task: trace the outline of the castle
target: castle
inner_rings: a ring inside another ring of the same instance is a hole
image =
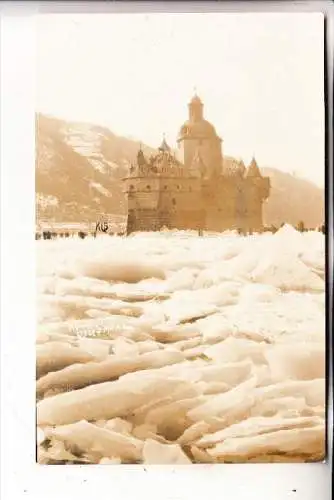
[[[242,161],[230,162],[224,161],[222,149],[222,140],[217,134],[213,125],[203,118],[203,103],[196,94],[189,103],[189,118],[181,127],[177,139],[177,152],[173,152],[164,139],[157,153],[147,158],[140,147],[138,152],[136,162],[131,165],[129,174],[124,180],[128,206],[127,223],[127,234],[136,231],[157,231],[165,227],[172,229],[187,229],[221,231],[229,229],[239,229],[243,231],[261,231],[263,227],[262,206],[270,191],[269,177],[263,177],[254,158],[247,169]]]

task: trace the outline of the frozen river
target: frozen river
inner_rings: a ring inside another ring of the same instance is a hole
[[[275,234],[268,233],[244,237],[231,233],[198,236],[191,232],[138,233],[127,238],[106,236],[81,240],[77,238],[37,241],[38,304],[37,353],[37,418],[38,460],[42,463],[129,463],[162,464],[320,460],[324,457],[325,416],[325,237],[319,232],[300,233],[286,225]]]

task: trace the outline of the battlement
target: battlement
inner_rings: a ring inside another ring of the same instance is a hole
[[[131,174],[131,171],[129,177],[134,178],[139,178],[146,177],[144,178],[153,177],[177,177],[181,178],[186,177],[190,177],[189,173],[185,170],[183,166],[175,165],[170,165],[166,166],[162,165],[155,165],[153,166],[145,164],[137,167]]]

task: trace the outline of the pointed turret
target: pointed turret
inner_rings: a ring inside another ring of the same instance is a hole
[[[140,148],[137,154],[137,162],[138,166],[141,166],[146,164],[146,160],[143,152],[142,149],[141,145],[140,144]]]
[[[165,133],[163,136],[163,139],[161,144],[159,148],[159,151],[164,152],[170,152],[171,150],[171,149],[167,143],[165,137]]]
[[[262,176],[254,156],[253,156],[252,160],[248,168],[246,173],[246,177],[262,177]]]

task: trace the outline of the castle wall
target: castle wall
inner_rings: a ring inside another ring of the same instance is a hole
[[[216,172],[221,173],[222,165],[221,142],[219,138],[213,138],[209,139],[202,140],[199,146],[199,151],[202,159],[204,163],[208,168],[207,174],[209,178]]]
[[[229,229],[237,228],[236,213],[236,184],[229,179],[221,179],[214,183],[212,182],[206,183],[203,189],[204,206],[206,211],[206,230],[223,231]]]
[[[171,191],[176,193],[180,192],[184,193],[199,192],[201,191],[201,184],[200,180],[189,177],[180,178],[160,177],[160,187],[162,193],[166,192],[170,193]]]
[[[127,229],[128,234],[135,231],[158,231],[166,227],[169,229],[200,229],[204,227],[204,219],[205,215],[203,211],[199,209],[192,210],[188,208],[189,209],[177,209],[173,208],[169,209],[144,209],[128,210]]]
[[[128,177],[126,187],[128,192],[134,191],[138,192],[138,191],[142,192],[151,191],[158,191],[160,186],[160,181],[158,177],[148,176],[146,177]]]
[[[160,186],[158,178],[140,178],[129,178],[127,181],[128,203],[128,209],[149,209],[154,210],[157,208],[159,196]]]
[[[201,185],[199,181],[192,179],[187,179],[180,182],[174,179],[170,179],[166,184],[162,180],[162,189],[160,195],[159,209],[160,213],[164,214],[164,225],[171,229],[198,229],[203,226],[203,216],[201,204]],[[168,189],[163,189],[166,185]]]
[[[136,231],[157,231],[161,229],[167,222],[168,224],[168,219],[165,220],[162,216],[156,209],[142,208],[128,210],[127,227],[127,233],[129,234]]]
[[[196,150],[198,146],[198,140],[196,139],[186,138],[188,139],[184,139],[178,143],[178,160],[184,164],[186,169],[190,169],[192,161],[194,157]]]
[[[208,230],[221,231],[229,229],[240,229],[246,231],[260,231],[263,227],[263,219],[262,215],[263,201],[269,195],[267,190],[268,184],[267,179],[263,178],[255,179],[249,179],[233,177],[231,178],[223,178],[214,184],[207,182],[203,189],[204,206],[206,211],[206,227]]]
[[[203,227],[203,214],[201,204],[201,182],[197,179],[179,177],[171,178],[157,177],[148,179],[136,178],[130,178],[127,180],[128,186],[128,233],[135,231],[144,231],[159,230],[165,227],[172,229],[198,229]]]
[[[245,193],[246,203],[247,217],[245,217],[245,225],[247,230],[260,231],[263,227],[263,219],[262,215],[263,199],[261,195],[261,186],[257,185],[253,179],[245,182],[247,187]]]
[[[190,210],[181,209],[173,211],[170,223],[171,228],[189,230],[196,230],[203,229],[205,225],[205,213],[202,209]]]
[[[129,178],[128,183],[128,232],[158,230],[164,227],[172,229],[203,229],[215,231],[223,231],[229,229],[241,229],[247,231],[258,231],[263,228],[262,211],[263,201],[268,195],[268,180],[264,178],[230,178],[222,177],[217,180],[202,183],[201,179],[156,177],[147,179],[137,178]]]

